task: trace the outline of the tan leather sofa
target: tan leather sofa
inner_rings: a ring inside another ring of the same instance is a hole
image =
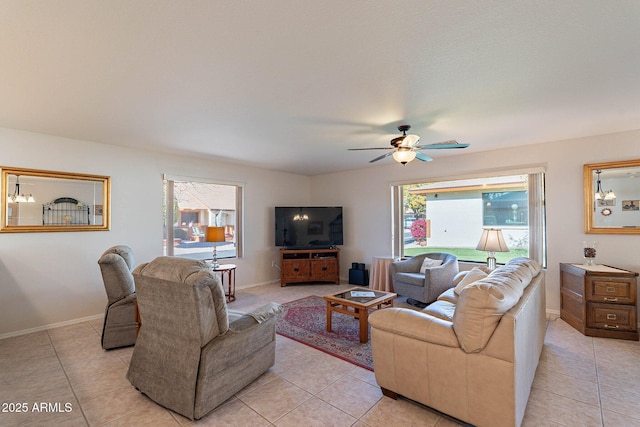
[[[392,308],[375,311],[370,318],[375,377],[386,396],[395,397],[401,395],[478,427],[520,426],[522,421],[543,344],[546,324],[544,272],[535,261],[524,258],[517,258],[495,270],[488,276],[468,285],[457,295],[452,288],[444,292],[437,301],[421,311],[402,308]]]

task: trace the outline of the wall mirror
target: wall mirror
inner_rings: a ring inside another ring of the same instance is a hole
[[[110,229],[110,177],[103,176],[7,167],[1,167],[1,184],[2,192],[0,204],[1,215],[0,232],[40,232],[63,231],[102,231]]]
[[[592,234],[640,234],[640,159],[634,160],[588,164],[584,164],[584,200],[585,232]]]

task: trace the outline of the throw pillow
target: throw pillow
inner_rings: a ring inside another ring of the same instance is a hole
[[[478,280],[485,279],[488,275],[485,271],[477,267],[475,267],[467,273],[464,277],[455,287],[454,292],[459,296],[463,288],[472,283]]]
[[[420,269],[420,273],[423,274],[426,272],[426,269],[436,267],[442,265],[443,260],[435,260],[428,257],[425,257],[423,261],[422,265]]]

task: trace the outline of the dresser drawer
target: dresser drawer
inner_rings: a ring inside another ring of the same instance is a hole
[[[586,290],[586,297],[587,301],[625,304],[634,304],[636,299],[636,279],[597,277],[587,277]]]
[[[587,303],[587,326],[593,328],[599,328],[624,331],[634,331],[637,329],[636,318],[636,307],[632,305],[593,303]]]

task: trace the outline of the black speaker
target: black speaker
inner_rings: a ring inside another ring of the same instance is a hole
[[[353,284],[365,286],[369,286],[369,271],[364,269],[357,269],[353,268],[349,270],[349,284]],[[363,266],[365,264],[360,264]]]

